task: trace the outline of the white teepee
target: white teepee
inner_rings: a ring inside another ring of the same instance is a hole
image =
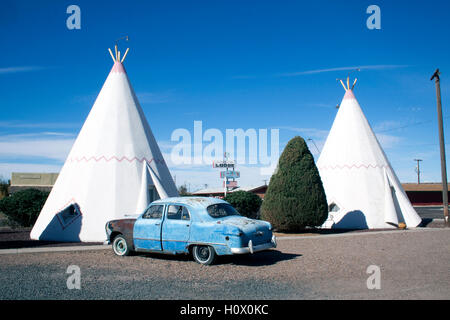
[[[159,197],[177,196],[178,192],[155,139],[130,83],[125,70],[116,47],[116,57],[112,56],[114,61],[114,65],[99,94],[68,156],[53,188],[31,232],[30,238],[44,240],[97,242],[106,240],[105,225],[108,220],[123,218],[127,215],[139,214],[153,200]]]
[[[421,219],[412,206],[376,137],[361,109],[355,97],[347,79],[347,87],[342,83],[346,91],[331,129],[317,163],[329,206],[329,214],[328,219],[322,227],[327,228],[339,228],[343,229],[352,228],[360,229],[393,228],[398,227],[399,223],[405,223],[407,227],[416,227],[421,223]]]

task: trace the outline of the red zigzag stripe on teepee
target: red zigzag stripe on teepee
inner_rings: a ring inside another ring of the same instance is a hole
[[[83,156],[84,157],[78,158],[79,157],[70,158],[69,161],[74,162],[81,162],[83,161],[88,162],[92,160],[96,162],[103,160],[107,162],[112,161],[110,160],[115,160],[119,162],[123,162],[121,161],[126,160],[129,162],[138,161],[138,162],[142,162],[146,161],[147,163],[151,163],[153,160],[154,162],[163,164],[166,162],[164,160],[156,159],[153,158],[149,160],[148,159],[144,157],[140,159],[136,157],[131,158],[131,159],[125,156],[124,156],[120,158],[116,156],[113,156],[109,158],[107,158],[104,156],[97,157],[93,156],[89,158],[87,158]]]
[[[362,164],[356,165],[358,164],[352,164],[354,165],[349,165],[323,166],[317,167],[321,170],[325,170],[346,169],[354,169],[352,168],[358,169],[363,168],[368,169],[373,168],[371,169],[380,168],[388,168],[388,166],[386,165],[371,165],[373,164],[366,165]]]

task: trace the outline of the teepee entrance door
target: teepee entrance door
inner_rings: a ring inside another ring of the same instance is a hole
[[[156,186],[150,185],[149,188],[149,201],[150,203],[159,199],[160,199],[159,195],[155,187]]]
[[[394,187],[392,186],[390,187],[391,191],[392,197],[394,204],[395,211],[397,215],[397,222],[398,220],[397,227],[399,223],[403,223],[405,222],[403,217],[401,213],[401,210],[397,195],[396,196],[396,191]]]

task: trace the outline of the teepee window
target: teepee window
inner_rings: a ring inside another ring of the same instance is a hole
[[[58,213],[57,216],[63,228],[65,228],[81,215],[81,213],[78,205],[76,204],[70,204],[70,205]]]
[[[335,203],[331,203],[329,206],[329,212],[338,212],[340,210],[339,206]]]

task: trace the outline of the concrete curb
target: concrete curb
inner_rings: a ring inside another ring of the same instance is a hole
[[[32,253],[37,253],[60,252],[83,251],[96,250],[100,250],[111,249],[111,245],[91,245],[89,246],[75,246],[55,247],[51,247],[29,248],[7,249],[1,249],[0,254],[11,254]]]
[[[376,235],[383,234],[400,234],[417,232],[438,231],[450,231],[450,228],[416,228],[418,229],[396,230],[375,231],[371,232],[355,232],[335,234],[319,235],[321,234],[310,236],[281,236],[277,237],[277,241],[288,240],[309,239],[313,239],[341,237],[364,236]]]
[[[277,241],[290,240],[315,239],[319,239],[339,237],[344,237],[365,236],[385,234],[399,234],[419,232],[440,231],[450,231],[450,228],[417,228],[419,229],[397,230],[378,231],[368,232],[354,232],[348,233],[320,235],[306,236],[299,235],[295,236],[281,236],[277,237]],[[55,247],[26,248],[10,249],[1,249],[0,254],[11,254],[34,253],[66,252],[81,251],[98,250],[102,250],[111,249],[111,245],[91,245],[89,246],[77,246]]]

